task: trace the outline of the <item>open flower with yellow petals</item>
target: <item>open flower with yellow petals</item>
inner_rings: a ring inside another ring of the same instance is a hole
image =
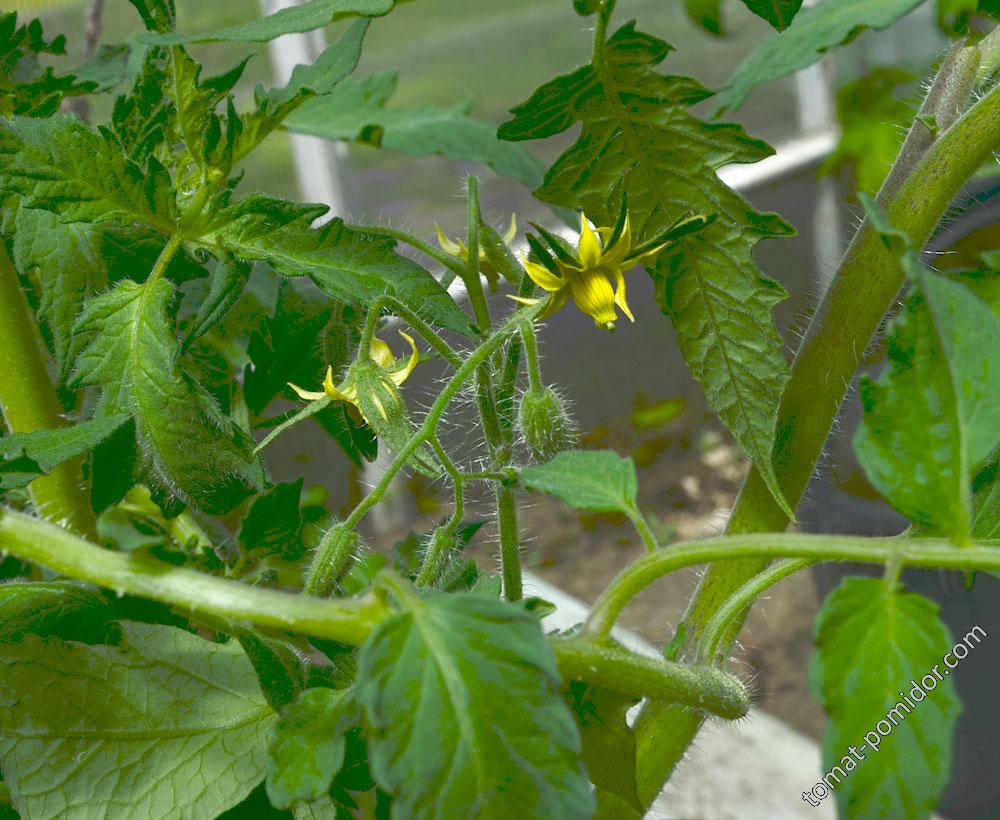
[[[406,381],[420,360],[419,352],[412,337],[400,330],[400,335],[409,343],[412,351],[408,359],[396,359],[388,344],[376,337],[372,338],[370,345],[370,357],[377,370],[374,374],[367,373],[371,366],[358,362],[350,368],[343,382],[338,386],[334,384],[332,367],[328,368],[321,391],[307,391],[289,382],[290,387],[303,399],[311,401],[327,397],[334,401],[345,401],[371,426],[375,427],[373,410],[379,414],[383,420],[387,420],[390,414],[385,404],[396,396],[396,389]],[[372,389],[369,383],[373,374],[383,384],[374,386],[384,389]],[[366,386],[365,395],[359,398],[358,389],[360,384]]]
[[[632,268],[649,260],[664,248],[668,242],[634,248],[630,222],[627,213],[617,229],[605,228],[593,229],[585,216],[581,213],[581,230],[576,255],[572,255],[547,233],[543,233],[556,257],[536,253],[542,261],[523,260],[526,271],[534,283],[551,294],[548,305],[539,318],[545,318],[561,308],[570,296],[581,311],[592,317],[598,327],[613,330],[618,317],[618,309],[633,322],[634,317],[627,303],[624,273]],[[518,299],[532,304],[532,300]]]
[[[444,252],[468,263],[468,248],[463,240],[453,241],[445,236],[439,225],[435,224],[437,234],[438,244]],[[478,250],[479,266],[480,271],[487,280],[491,290],[496,290],[499,279],[499,272],[488,256],[481,243]],[[509,245],[515,239],[517,232],[516,214],[512,214],[510,226],[502,238],[505,243]]]

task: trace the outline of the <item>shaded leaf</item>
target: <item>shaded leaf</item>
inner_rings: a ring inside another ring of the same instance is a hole
[[[803,4],[803,0],[741,0],[749,10],[769,23],[779,31],[787,29]]]
[[[228,311],[242,295],[248,283],[251,270],[251,266],[227,255],[217,263],[212,270],[208,294],[200,304],[191,326],[185,338],[185,347],[219,323]]]
[[[13,434],[0,438],[0,490],[8,490],[27,485],[39,475],[46,474],[59,464],[89,452],[109,437],[130,419],[125,414],[113,414],[61,428]]]
[[[690,19],[697,25],[705,31],[716,36],[724,36],[721,14],[721,0],[684,0],[687,13]]]
[[[305,663],[290,645],[275,638],[259,634],[248,628],[237,627],[233,631],[252,664],[263,694],[272,709],[278,712],[294,701],[305,687],[306,675]]]
[[[298,801],[313,802],[325,796],[345,761],[345,732],[360,721],[360,709],[350,689],[313,688],[302,692],[295,701],[284,709],[276,726],[270,746],[266,783],[268,795],[273,805],[279,808],[289,808]]]
[[[107,600],[98,592],[77,582],[63,581],[42,582],[15,582],[0,584],[0,644],[19,641],[29,634],[63,635],[62,625],[69,621],[70,630],[76,635],[91,622],[101,620],[100,616],[108,607]]]
[[[302,538],[303,518],[300,507],[303,479],[299,478],[295,483],[278,483],[254,499],[242,524],[238,537],[240,545],[246,552],[257,551],[267,554],[277,554],[294,561],[303,555],[305,548]]]
[[[270,15],[252,19],[248,22],[213,31],[196,34],[167,33],[163,34],[145,33],[136,36],[137,41],[155,45],[171,45],[213,42],[266,42],[287,34],[304,32],[323,27],[338,19],[358,15],[371,17],[384,15],[392,9],[395,0],[307,0],[302,3],[282,9]]]
[[[580,728],[583,747],[582,755],[591,780],[599,789],[620,796],[641,813],[643,808],[637,792],[636,767],[636,737],[626,721],[626,714],[639,700],[580,681],[571,681],[564,694]]]
[[[35,818],[114,816],[125,820],[172,816],[213,817],[241,801],[265,775],[267,739],[277,718],[261,695],[250,663],[238,644],[217,645],[175,628],[126,622],[121,625],[125,639],[123,647],[92,646],[30,636],[0,651],[0,745],[5,781],[21,814]]]
[[[823,771],[830,771],[842,817],[927,818],[948,781],[951,758],[952,733],[961,708],[949,677],[937,678],[931,670],[940,669],[941,658],[952,646],[946,627],[939,620],[937,606],[928,599],[895,587],[889,591],[882,580],[847,577],[826,599],[815,623],[816,649],[810,674],[812,688],[830,718],[823,739]],[[875,730],[882,720],[892,732],[884,736]],[[919,683],[929,677],[933,684],[926,693]],[[849,749],[856,749],[862,760],[853,757]]]
[[[869,28],[880,30],[886,28],[921,4],[924,0],[828,0],[805,9],[798,14],[787,30],[760,41],[751,53],[735,70],[716,99],[714,111],[716,115],[739,108],[753,88],[789,75],[818,61],[825,53],[851,39],[864,29]]]
[[[309,134],[333,140],[347,140],[416,156],[441,155],[450,159],[482,162],[499,174],[515,178],[533,187],[541,183],[543,164],[526,149],[498,140],[495,125],[469,117],[471,100],[445,109],[427,107],[412,109],[386,107],[396,87],[398,77],[395,71],[387,71],[361,79],[347,79],[332,93],[309,101],[285,120],[284,127],[290,131]]]

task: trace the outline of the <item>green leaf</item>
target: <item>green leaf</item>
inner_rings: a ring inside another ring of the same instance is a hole
[[[121,647],[93,646],[28,636],[18,644],[5,646],[0,656],[0,745],[5,781],[21,816],[43,819],[112,816],[124,820],[174,816],[213,817],[240,802],[265,775],[267,741],[277,717],[261,696],[250,662],[237,643],[215,644],[175,628],[127,622],[121,624],[126,643]]]
[[[87,61],[66,74],[57,74],[53,66],[47,65],[49,55],[65,56],[65,37],[61,35],[50,41],[45,41],[40,21],[36,19],[18,28],[16,13],[0,14],[0,74],[3,78],[0,88],[0,115],[7,116],[13,114],[35,117],[47,117],[54,113],[66,97],[99,92],[114,86],[123,79],[129,48],[123,45],[104,45]]]
[[[948,632],[938,617],[938,607],[930,600],[896,587],[888,591],[883,580],[847,578],[827,598],[816,620],[816,650],[810,675],[812,687],[830,718],[823,740],[823,771],[831,772],[842,817],[927,818],[948,781],[953,730],[961,707],[945,669],[940,668],[942,656],[952,647]],[[934,682],[926,693],[919,683],[929,677]],[[879,725],[892,731],[884,736],[875,728]],[[940,680],[932,673],[937,669],[943,674]],[[862,761],[851,754],[854,748]]]
[[[891,328],[888,345],[888,366],[878,381],[864,380],[860,389],[866,415],[854,438],[855,451],[872,484],[899,511],[922,527],[943,531],[960,545],[969,539],[971,508],[971,473],[1000,443],[1000,374],[995,365],[1000,359],[1000,322],[988,307],[964,286],[929,271],[913,259],[910,268],[916,284]]]
[[[760,214],[718,178],[716,168],[729,163],[758,161],[771,153],[770,147],[731,124],[709,124],[695,118],[686,109],[710,93],[691,78],[660,75],[652,70],[672,51],[668,43],[638,31],[629,22],[611,37],[595,62],[541,86],[527,102],[512,109],[516,117],[500,127],[502,139],[538,139],[564,131],[579,119],[584,123],[579,139],[551,166],[537,195],[546,201],[582,210],[600,226],[614,226],[625,194],[637,244],[654,239],[693,212],[715,217],[706,227],[667,245],[653,272],[660,307],[671,318],[686,362],[705,390],[709,402],[755,464],[777,500],[793,515],[782,495],[770,460],[777,412],[788,369],[770,309],[786,295],[781,286],[757,272],[752,256],[753,245],[762,238],[790,235],[794,230],[776,214]]]
[[[59,115],[43,120],[16,117],[0,122],[0,191],[21,194],[24,207],[45,209],[57,214],[61,222],[115,222],[128,227],[137,219],[166,233],[173,230],[177,217],[172,184],[166,169],[153,158],[144,169],[127,158],[113,138],[92,129],[72,115]]]
[[[555,495],[574,508],[602,512],[614,512],[633,513],[636,509],[637,478],[633,461],[629,458],[623,458],[610,451],[589,451],[571,450],[559,454],[549,462],[524,468],[521,472],[521,481],[527,489]]]
[[[242,524],[238,537],[240,545],[246,552],[259,551],[264,554],[278,554],[292,561],[301,558],[305,550],[305,545],[302,540],[302,528],[304,523],[300,507],[303,479],[299,478],[296,482],[276,484],[253,501]]]
[[[298,801],[310,802],[318,800],[328,792],[345,759],[345,732],[360,721],[360,710],[351,690],[338,690],[327,688],[314,688],[302,692],[296,701],[285,708],[276,726],[270,746],[266,784],[268,796],[276,808],[289,808]]]
[[[684,0],[686,12],[691,20],[706,32],[720,37],[725,35],[721,15],[721,0]]]
[[[847,167],[853,171],[856,189],[875,195],[899,151],[904,127],[912,121],[915,111],[909,102],[896,99],[892,93],[895,89],[916,79],[913,74],[897,68],[877,67],[860,78],[845,85],[837,91],[837,115],[841,128],[841,135],[836,147],[820,166],[820,173],[832,173]]]
[[[369,20],[363,19],[354,22],[336,42],[330,46],[310,65],[298,65],[294,68],[288,83],[283,87],[266,90],[260,85],[254,90],[255,110],[241,117],[233,151],[234,161],[244,157],[291,114],[309,99],[319,95],[329,94],[342,80],[353,72],[358,63]]]
[[[128,280],[88,302],[75,328],[84,341],[71,382],[73,386],[101,386],[103,412],[128,412],[135,420],[137,438],[149,478],[168,491],[205,512],[222,514],[262,487],[263,475],[259,461],[252,456],[253,440],[221,412],[213,397],[177,367],[179,347],[173,328],[174,286],[163,278],[141,285]]]
[[[55,215],[46,211],[18,206],[14,218],[12,255],[15,266],[24,276],[37,283],[38,299],[38,317],[51,341],[57,371],[61,380],[66,377],[72,360],[71,353],[72,329],[86,298],[108,287],[108,271],[101,252],[101,239],[98,228],[82,223],[66,225],[59,224]]]
[[[363,646],[359,660],[357,692],[370,726],[369,746],[372,771],[380,787],[393,794],[393,815],[416,818],[452,816],[503,819],[528,816],[567,818],[590,817],[595,807],[579,757],[581,740],[568,708],[559,696],[560,682],[554,659],[535,618],[521,607],[472,594],[437,595],[421,601],[411,592],[404,592],[404,611],[382,623]]]
[[[24,433],[13,434],[0,438],[0,490],[8,490],[27,485],[39,475],[46,474],[59,464],[89,452],[110,436],[130,418],[126,415],[116,414],[104,416],[68,427]]]
[[[600,789],[620,796],[642,814],[643,808],[637,791],[636,768],[636,737],[626,720],[626,712],[640,701],[612,691],[580,681],[572,681],[564,693],[580,728],[583,747],[583,759],[592,782]]]
[[[715,115],[734,110],[742,105],[750,91],[758,86],[787,76],[818,61],[821,57],[835,47],[852,39],[866,28],[880,30],[886,28],[921,4],[924,0],[827,0],[802,10],[787,29],[760,42],[751,53],[733,72],[715,102]]]
[[[468,318],[440,283],[416,263],[395,253],[395,240],[349,228],[339,217],[313,230],[311,223],[326,211],[326,207],[301,205],[261,195],[253,195],[236,204],[228,215],[231,220],[219,228],[213,240],[241,259],[266,261],[280,274],[291,277],[308,275],[322,291],[335,298],[356,305],[368,304],[379,296],[388,294],[413,307],[422,318],[444,328],[468,335],[473,333]]]
[[[971,535],[976,542],[987,542],[1000,543],[1000,450],[998,450],[977,476],[973,484],[973,516],[971,530]]]
[[[107,609],[107,601],[100,593],[77,582],[61,581],[44,582],[15,582],[0,584],[0,644],[17,642],[30,634],[59,634],[62,624],[69,622],[72,629],[78,632],[82,624],[93,620]]]
[[[803,0],[741,0],[749,10],[769,23],[777,30],[781,31],[789,27],[802,5]]]
[[[153,32],[171,32],[176,24],[176,16],[174,0],[129,0],[139,13],[142,20],[148,31]]]
[[[361,79],[347,79],[332,93],[309,101],[285,120],[284,127],[293,132],[309,134],[333,140],[346,140],[416,156],[439,155],[456,160],[481,162],[499,174],[517,179],[533,187],[541,183],[543,164],[523,147],[510,144],[497,139],[495,125],[468,117],[472,100],[447,108],[402,109],[385,107],[396,89],[398,74],[394,71],[386,71]]]
[[[278,712],[294,700],[305,687],[306,679],[305,661],[289,644],[274,638],[256,633],[252,629],[236,626],[232,630],[252,664],[263,694],[271,708]]]
[[[220,322],[242,295],[248,284],[252,267],[245,263],[226,254],[214,267],[211,274],[208,294],[200,304],[191,326],[186,335],[184,343],[185,348]]]
[[[307,0],[305,2],[282,9],[276,13],[218,30],[196,34],[165,33],[161,34],[143,33],[136,36],[137,41],[153,45],[174,45],[195,43],[226,42],[263,43],[287,34],[304,32],[323,27],[339,19],[354,16],[376,17],[386,14],[393,8],[394,0]]]

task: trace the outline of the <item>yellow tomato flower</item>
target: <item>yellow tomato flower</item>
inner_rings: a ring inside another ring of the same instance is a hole
[[[625,272],[655,256],[667,243],[634,252],[629,218],[626,213],[620,234],[611,241],[614,232],[609,228],[593,229],[581,213],[581,230],[576,257],[568,260],[557,258],[553,260],[557,270],[553,271],[544,264],[524,258],[523,263],[528,274],[535,284],[551,294],[548,305],[538,318],[545,318],[561,308],[570,296],[580,310],[592,317],[598,327],[613,330],[618,317],[616,307],[633,322],[634,318],[626,300]],[[538,300],[517,299],[529,303],[534,303]]]
[[[468,261],[468,248],[463,240],[453,241],[446,237],[439,225],[435,224],[437,235],[438,243],[443,251],[466,262]],[[499,272],[488,258],[484,248],[481,243],[478,250],[479,264],[479,269],[489,282],[491,290],[494,290],[499,279]],[[510,226],[502,238],[508,245],[515,239],[517,232],[516,214],[512,214]]]
[[[388,344],[376,337],[372,338],[370,346],[370,357],[382,373],[382,378],[386,383],[398,388],[406,381],[420,360],[419,352],[412,337],[400,330],[400,335],[409,343],[412,351],[408,360],[396,359]],[[372,427],[372,421],[360,410],[355,376],[350,369],[344,381],[339,387],[334,384],[332,367],[328,367],[321,391],[311,391],[305,390],[289,382],[289,386],[302,398],[311,402],[328,396],[333,401],[345,401]],[[372,391],[371,400],[383,418],[387,419],[389,414],[377,394]]]

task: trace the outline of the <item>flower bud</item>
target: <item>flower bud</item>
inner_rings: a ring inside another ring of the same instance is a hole
[[[549,386],[540,392],[529,388],[523,393],[518,410],[518,426],[521,437],[534,459],[540,461],[547,461],[563,450],[571,446],[576,433],[575,426],[566,411],[562,400]]]

